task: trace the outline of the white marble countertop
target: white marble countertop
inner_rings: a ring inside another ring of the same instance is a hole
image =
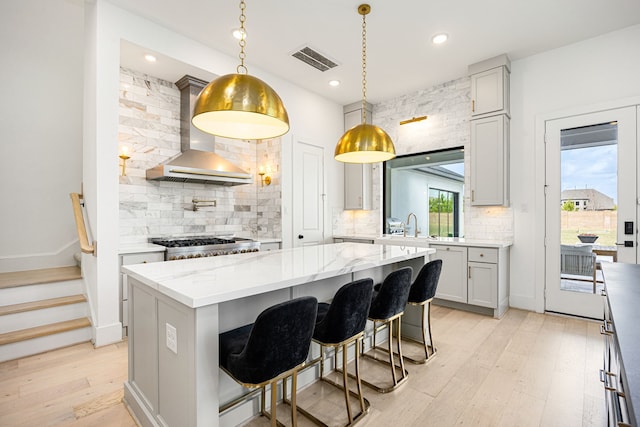
[[[435,249],[359,243],[338,243],[242,254],[122,266],[122,271],[152,288],[189,307],[194,308],[223,302],[298,285],[304,283],[385,265],[434,253]]]
[[[139,243],[129,243],[120,245],[118,249],[119,255],[132,254],[136,253],[157,252],[164,252],[166,249],[166,247],[160,245],[144,242]]]
[[[424,247],[429,247],[429,245],[436,245],[440,244],[456,246],[475,246],[480,247],[503,248],[510,247],[513,243],[510,241],[505,241],[478,239],[441,237],[433,238],[426,236],[413,237],[409,236],[405,237],[401,235],[384,235],[375,239],[375,243],[383,244],[387,243],[392,244],[412,245]]]

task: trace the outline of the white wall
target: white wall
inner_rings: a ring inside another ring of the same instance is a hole
[[[0,197],[2,201],[0,252],[0,272],[73,265],[73,252],[79,250],[69,193],[80,192],[82,148],[83,32],[83,7],[81,2],[60,0],[3,0],[0,17],[0,55],[2,62],[0,69],[0,113],[3,118],[0,128]]]
[[[539,311],[544,311],[544,145],[543,139],[544,119],[564,114],[568,111],[587,112],[591,109],[600,108],[604,103],[615,104],[620,100],[640,96],[640,24],[628,28],[561,48],[512,62],[511,85],[511,197],[515,223],[514,242],[511,252],[511,283],[510,304],[514,307]]]
[[[86,277],[90,294],[94,296],[96,317],[96,346],[113,342],[118,326],[118,238],[118,173],[117,152],[119,71],[120,63],[120,43],[123,39],[218,75],[226,74],[235,70],[237,60],[222,54],[158,25],[124,11],[102,0],[86,4],[88,25],[85,76],[85,153],[83,174],[90,221],[98,244],[98,258],[84,257],[83,260],[91,274]],[[294,134],[310,142],[327,147],[326,172],[327,204],[325,213],[342,204],[341,164],[333,160],[333,148],[342,128],[342,107],[251,66],[252,74],[268,82],[280,95],[289,113],[291,132],[283,138],[283,151],[290,149]],[[291,199],[283,197],[283,245],[291,245]],[[282,178],[284,195],[292,175],[287,153],[283,152]],[[329,215],[325,214],[326,229],[330,229]]]

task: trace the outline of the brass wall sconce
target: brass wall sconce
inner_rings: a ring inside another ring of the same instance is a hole
[[[400,125],[403,125],[416,122],[422,121],[427,119],[429,117],[425,116],[422,116],[418,117],[414,117],[410,119],[406,120],[400,121]]]
[[[260,176],[261,180],[261,185],[263,188],[266,184],[267,186],[271,184],[271,178],[269,174],[270,172],[270,168],[267,168],[267,169],[266,173],[263,167],[260,167],[259,170],[258,175]]]
[[[131,158],[128,154],[128,147],[122,145],[121,150],[119,157],[121,160],[122,158],[121,173],[122,176],[126,176],[126,161]]]

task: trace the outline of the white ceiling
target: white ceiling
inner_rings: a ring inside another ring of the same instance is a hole
[[[367,99],[374,103],[465,76],[468,65],[503,53],[508,54],[512,61],[629,26],[640,23],[640,0],[483,0],[455,0],[451,1],[419,0],[373,0],[368,2],[373,9],[367,17]],[[361,17],[357,12],[358,0],[328,0],[316,1],[284,0],[248,0],[246,7],[247,46],[246,51],[249,74],[252,66],[257,66],[309,90],[344,105],[361,99]],[[235,57],[239,51],[237,41],[231,35],[232,29],[239,26],[239,0],[108,0],[120,7]],[[128,43],[123,52],[122,65],[174,82],[191,70],[184,65],[165,57],[152,65],[141,59],[142,50]],[[322,73],[292,57],[291,53],[308,44],[338,63],[338,67]],[[448,32],[449,42],[436,47],[429,40],[438,32]],[[327,86],[330,79],[339,79],[343,83],[337,88]],[[200,71],[196,76],[207,79]]]

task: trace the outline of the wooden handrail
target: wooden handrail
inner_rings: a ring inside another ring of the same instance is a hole
[[[69,193],[72,201],[73,208],[77,231],[79,239],[81,251],[88,254],[95,254],[96,251],[95,244],[89,244],[80,201],[83,195],[76,193]]]

